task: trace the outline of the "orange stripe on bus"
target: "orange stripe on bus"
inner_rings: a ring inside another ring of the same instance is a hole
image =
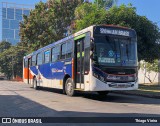
[[[33,77],[33,76],[30,71],[29,68],[24,68],[24,79],[29,79],[27,78],[32,79]],[[28,71],[29,73],[29,78],[28,75]]]
[[[29,79],[33,79],[33,76],[29,70]]]
[[[28,71],[29,69],[28,68],[24,68],[24,79],[28,79]]]

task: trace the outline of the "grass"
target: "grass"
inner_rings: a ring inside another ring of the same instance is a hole
[[[160,85],[149,85],[143,84],[139,84],[139,89],[136,91],[143,94],[148,94],[149,96],[149,94],[153,95],[157,95],[160,96]]]
[[[139,84],[139,89],[138,90],[128,91],[120,91],[120,93],[125,94],[139,95],[143,96],[150,97],[160,98],[160,85],[156,84],[151,84],[153,85],[149,84]]]
[[[140,84],[139,85],[139,89],[146,90],[151,90],[160,91],[160,85],[156,84],[156,86],[154,83],[154,85]]]

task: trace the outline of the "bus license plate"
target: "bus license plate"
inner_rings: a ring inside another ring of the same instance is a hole
[[[127,88],[126,84],[117,84],[117,86],[115,87],[120,88]]]

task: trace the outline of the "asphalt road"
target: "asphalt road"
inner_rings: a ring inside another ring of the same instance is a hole
[[[137,96],[123,95],[111,93],[104,98],[100,97],[95,93],[83,92],[78,92],[75,97],[70,97],[63,94],[61,90],[49,89],[44,88],[39,90],[35,90],[28,85],[21,82],[0,81],[0,117],[160,117],[160,99],[148,98]],[[150,125],[160,126],[160,124],[145,124],[145,126],[152,126]],[[124,126],[129,125],[131,126],[131,124],[114,124],[119,126],[122,125]],[[143,125],[138,123],[136,126]],[[78,124],[82,126],[87,124]],[[56,124],[59,125],[66,125],[64,124]],[[79,125],[77,124],[69,124],[72,125]],[[98,124],[99,125],[107,125],[105,124]],[[91,126],[97,125],[96,123]],[[108,125],[113,125],[113,124],[106,124]],[[44,125],[49,125],[48,123]]]

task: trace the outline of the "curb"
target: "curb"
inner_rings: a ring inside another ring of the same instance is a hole
[[[112,91],[111,93],[121,94],[128,95],[143,96],[141,97],[153,98],[160,99],[160,95],[155,95],[147,94],[135,93],[123,91]]]

